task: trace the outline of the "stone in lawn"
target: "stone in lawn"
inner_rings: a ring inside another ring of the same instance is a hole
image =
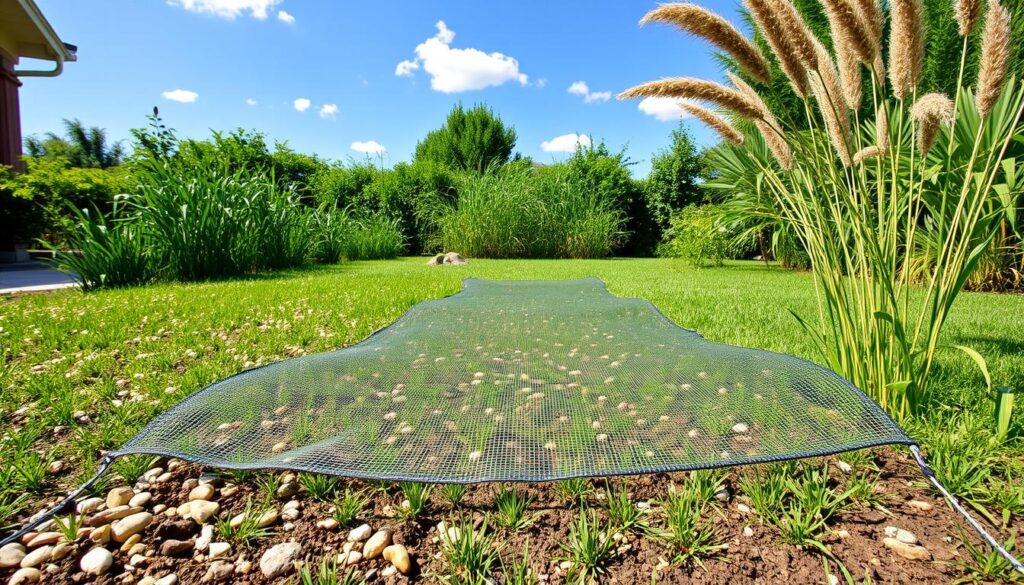
[[[887,537],[883,539],[883,544],[899,556],[912,560],[931,560],[931,553],[923,546],[903,542],[893,537]]]
[[[400,544],[392,544],[384,549],[382,554],[384,559],[390,562],[397,570],[403,574],[408,574],[411,568],[411,561],[408,552],[404,546]]]
[[[213,582],[222,581],[230,578],[234,572],[235,567],[232,563],[220,560],[219,560],[212,563],[203,578],[204,582]]]
[[[231,544],[224,542],[214,542],[209,545],[208,550],[207,557],[211,559],[230,555],[231,551]]]
[[[91,514],[99,509],[105,502],[104,498],[96,497],[90,497],[79,502],[76,506],[76,511],[78,514],[87,515]]]
[[[97,576],[105,574],[110,569],[113,564],[113,556],[109,551],[101,547],[96,547],[91,550],[82,557],[79,564],[82,571],[89,575]]]
[[[190,501],[203,500],[207,501],[212,500],[215,494],[215,487],[209,483],[204,483],[197,486],[190,491],[188,498]]]
[[[198,523],[203,524],[213,516],[219,512],[220,508],[219,503],[202,500],[196,500],[191,503],[189,510],[189,517]]]
[[[741,422],[736,424],[732,428],[732,432],[739,434],[746,433],[750,430],[747,424]]]
[[[124,543],[130,537],[140,532],[148,526],[153,521],[153,515],[146,512],[141,512],[116,521],[111,525],[111,529],[113,540],[119,543]]]
[[[0,550],[0,568],[9,568],[19,566],[26,553],[25,547],[21,543],[14,542],[3,546]]]
[[[481,451],[477,450],[470,453],[469,452],[468,459],[471,461],[476,461],[480,459],[482,455]]]
[[[36,567],[50,560],[52,556],[53,546],[48,545],[34,549],[23,557],[20,563],[20,567]]]
[[[911,500],[907,502],[908,506],[916,510],[923,511],[930,511],[933,509],[933,505],[927,502],[919,500]]]
[[[361,542],[366,540],[372,535],[372,528],[367,524],[363,524],[349,532],[347,537],[347,541],[352,542]]]
[[[298,558],[302,551],[302,545],[296,542],[288,542],[274,545],[264,553],[261,558],[259,564],[263,576],[268,579],[274,579],[286,574],[292,570],[294,561]]]
[[[443,264],[456,265],[465,265],[469,262],[461,255],[455,252],[449,252],[444,255],[442,260]]]
[[[379,530],[369,538],[363,548],[363,554],[365,558],[372,559],[380,556],[385,548],[391,544],[391,533],[387,530]]]
[[[106,503],[108,508],[115,508],[119,506],[127,505],[131,499],[135,494],[133,489],[129,487],[116,487],[109,491],[106,498]]]
[[[172,557],[186,554],[191,552],[195,546],[195,540],[184,540],[168,539],[161,544],[160,553],[163,556],[167,556]]]
[[[8,585],[25,585],[37,583],[41,580],[42,574],[37,568],[21,568],[12,575],[8,582]]]

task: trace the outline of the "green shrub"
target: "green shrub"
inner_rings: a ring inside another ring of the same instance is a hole
[[[682,258],[691,262],[696,266],[721,266],[728,253],[729,241],[727,230],[718,224],[716,206],[706,205],[702,206],[688,206],[672,217],[670,231],[666,234],[667,240],[659,249],[659,256]]]
[[[404,238],[400,230],[398,221],[380,216],[364,219],[351,222],[349,230],[344,238],[345,257],[350,260],[393,259],[404,251]]]
[[[603,201],[564,167],[548,168],[541,172],[525,164],[514,164],[484,175],[463,175],[459,183],[457,203],[441,211],[437,217],[438,237],[442,248],[477,257],[509,258],[516,257],[551,258],[595,258],[609,255],[621,238],[622,214]]]
[[[76,281],[86,290],[102,287],[121,287],[141,284],[151,278],[144,243],[137,226],[126,220],[109,220],[96,210],[79,210],[71,207],[78,220],[78,229],[71,232],[68,243],[72,251],[58,251],[56,255],[57,266],[63,271],[73,274]]]

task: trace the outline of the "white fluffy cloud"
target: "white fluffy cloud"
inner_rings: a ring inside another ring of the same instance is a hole
[[[183,103],[193,103],[198,99],[199,94],[193,91],[182,89],[176,89],[162,92],[162,97],[168,100]]]
[[[246,98],[245,103],[249,106],[254,106],[258,105],[258,101],[253,98]]]
[[[295,109],[299,112],[303,112],[307,110],[311,105],[311,101],[307,98],[296,98],[293,103]]]
[[[287,24],[294,24],[296,19],[293,15],[284,10],[280,10],[277,14],[277,19]]]
[[[638,109],[644,113],[653,117],[660,121],[675,121],[683,119],[690,115],[679,106],[687,100],[679,98],[663,97],[647,97],[638,104]]]
[[[596,102],[608,101],[611,97],[611,91],[591,92],[586,81],[576,81],[569,86],[568,93],[575,95],[581,95],[584,99],[584,103],[590,104]]]
[[[430,75],[432,89],[444,93],[456,93],[501,85],[509,81],[516,81],[522,85],[528,84],[528,76],[519,70],[519,64],[516,59],[497,52],[488,53],[472,48],[454,48],[450,46],[455,36],[454,31],[450,30],[442,20],[435,23],[438,30],[436,35],[419,44],[415,49],[415,59],[402,61],[395,67],[395,76],[411,76],[421,68]]]
[[[367,141],[358,141],[354,142],[349,146],[353,150],[361,153],[372,154],[380,154],[386,152],[386,148],[379,143],[373,140]]]
[[[169,4],[179,6],[191,12],[211,14],[222,18],[233,19],[241,15],[248,14],[257,19],[266,19],[274,7],[284,0],[168,0]]]
[[[575,152],[578,146],[589,147],[592,142],[590,137],[585,134],[579,134],[572,133],[558,136],[552,139],[541,143],[541,150],[545,152]]]
[[[337,113],[338,113],[339,109],[337,105],[332,103],[333,104],[325,104],[320,107],[319,112],[319,116],[322,118],[329,118],[334,119]]]

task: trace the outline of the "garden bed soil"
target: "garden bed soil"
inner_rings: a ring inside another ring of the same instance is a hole
[[[822,540],[858,583],[946,583],[968,576],[957,560],[966,560],[959,532],[979,545],[977,537],[947,505],[923,483],[918,467],[904,450],[877,449],[873,457],[880,471],[879,487],[885,498],[884,509],[861,508],[844,511],[831,524]],[[727,477],[728,496],[717,503],[713,519],[721,542],[728,546],[721,556],[685,566],[666,565],[672,554],[664,542],[634,530],[619,545],[628,548],[615,556],[601,582],[630,584],[655,582],[708,584],[773,583],[829,583],[820,552],[783,543],[777,531],[760,521],[756,513],[742,513],[737,506],[747,500],[737,491],[735,470]],[[394,542],[405,545],[414,561],[412,573],[383,575],[389,563],[381,558],[360,561],[356,568],[372,572],[369,582],[387,584],[433,582],[448,571],[437,536],[436,524],[472,515],[478,525],[493,507],[493,485],[470,486],[459,510],[453,511],[436,490],[425,513],[419,519],[404,522],[392,516],[403,497],[395,485],[384,491],[353,480],[352,487],[367,488],[371,504],[361,518],[375,529],[391,528]],[[190,520],[161,515],[142,532],[147,560],[130,567],[128,554],[111,545],[115,565],[102,577],[87,576],[79,568],[79,560],[92,546],[87,540],[75,542],[69,555],[44,569],[45,584],[122,583],[149,583],[172,572],[181,584],[203,583],[211,562],[198,553],[184,559],[160,556],[160,537],[184,529],[183,539],[198,537],[201,527]],[[559,569],[570,527],[579,514],[579,506],[568,506],[552,484],[531,483],[517,488],[535,498],[530,510],[538,515],[536,522],[520,532],[494,529],[494,542],[502,547],[502,556],[508,563],[528,546],[531,565],[543,583],[567,583],[566,571]],[[280,520],[271,528],[275,533],[246,549],[235,545],[226,562],[234,561],[236,571],[224,581],[238,584],[296,581],[294,574],[271,581],[262,576],[258,562],[265,551],[277,543],[294,540],[303,544],[302,558],[316,565],[324,555],[336,556],[345,542],[349,529],[329,530],[317,526],[317,521],[330,517],[330,503],[316,502],[304,491],[295,496],[302,504],[301,516],[286,530]],[[149,507],[159,503],[172,507],[188,501],[187,480],[199,477],[201,467],[179,464],[167,478],[148,487],[154,498]],[[687,481],[685,472],[612,479],[609,483],[626,483],[634,502],[659,501],[673,484]],[[882,542],[887,525],[911,531],[933,556],[931,561],[908,560],[893,553]],[[222,518],[242,512],[248,499],[263,497],[253,481],[245,481],[231,495],[218,497]],[[595,490],[587,497],[591,507],[602,508],[604,480],[592,480]],[[932,504],[931,510],[921,510],[907,504],[912,500]],[[6,582],[15,569],[0,569],[0,582]],[[252,568],[245,574],[236,569],[249,560]],[[835,563],[829,563],[830,571],[843,581]],[[1013,528],[1019,533],[1024,524],[1018,521]],[[842,474],[831,464],[832,474]]]

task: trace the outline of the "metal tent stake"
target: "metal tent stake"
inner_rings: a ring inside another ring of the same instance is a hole
[[[958,501],[938,480],[934,472],[923,458],[917,445],[910,445],[910,449],[922,473],[942,494],[954,509],[961,514],[978,534],[995,550],[1012,565],[1015,570],[1024,574],[1024,564],[1016,558],[1008,551],[991,535],[985,529]]]

